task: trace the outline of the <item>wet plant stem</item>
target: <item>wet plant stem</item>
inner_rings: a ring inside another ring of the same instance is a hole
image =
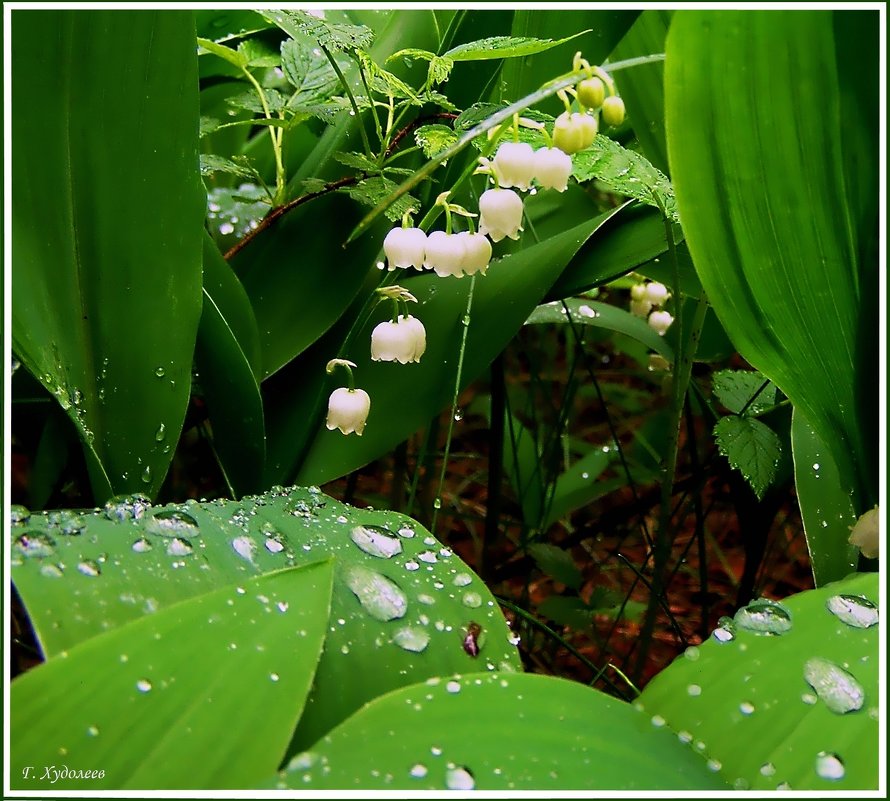
[[[276,168],[276,186],[274,198],[274,204],[280,204],[286,190],[286,176],[282,154],[282,130],[270,125],[268,128],[273,150]],[[266,119],[271,120],[273,119],[264,90],[247,68],[243,68],[243,73],[252,85],[258,96]]]
[[[346,94],[357,122],[365,153],[370,159],[372,156],[372,150],[370,144],[358,106],[354,96],[338,63],[328,48],[323,45],[319,45],[322,51],[328,60],[336,74]]]

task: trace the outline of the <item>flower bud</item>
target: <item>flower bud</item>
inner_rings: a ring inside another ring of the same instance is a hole
[[[659,306],[663,305],[670,295],[665,285],[659,282],[652,282],[644,285],[645,298],[654,306]]]
[[[423,324],[414,316],[405,317],[401,315],[397,322],[385,321],[378,324],[371,333],[371,357],[373,361],[397,361],[402,364],[413,362],[419,362],[426,346],[426,334]]]
[[[610,126],[618,126],[622,124],[625,118],[625,106],[623,100],[618,96],[610,96],[604,100],[601,111],[603,121]]]
[[[522,222],[523,206],[521,197],[510,189],[489,189],[482,194],[479,201],[480,216],[479,227],[479,232],[488,235],[493,242],[499,242],[505,237],[518,240]]]
[[[492,254],[491,244],[487,237],[481,233],[462,232],[456,236],[462,237],[465,247],[465,253],[462,266],[464,270],[458,277],[464,274],[471,275],[478,273],[486,274]]]
[[[387,235],[384,240],[383,246],[385,254],[389,263],[389,269],[413,267],[421,269],[424,262],[427,235],[419,228],[393,228]]]
[[[649,326],[661,336],[664,336],[674,319],[667,311],[654,311],[649,315],[648,322]]]
[[[605,86],[602,80],[597,77],[593,77],[580,82],[577,86],[577,97],[580,103],[587,108],[596,109],[600,108],[603,104],[605,97]]]
[[[535,173],[534,152],[530,144],[519,142],[505,142],[500,145],[492,163],[496,172],[500,187],[507,188],[515,187],[522,191],[528,191]]]
[[[652,309],[652,304],[646,298],[636,299],[632,298],[630,302],[630,313],[638,317],[645,319]]]
[[[344,434],[355,433],[360,436],[362,435],[370,409],[370,397],[364,390],[358,389],[353,390],[343,387],[333,391],[329,399],[326,427],[330,430],[337,428]]]
[[[596,136],[598,129],[597,117],[586,114],[581,114],[577,113],[572,115],[575,124],[581,132],[581,150],[585,149],[592,144]]]
[[[857,521],[853,527],[849,539],[849,543],[859,548],[865,558],[874,559],[879,557],[879,517],[878,506],[864,513]]]
[[[463,263],[466,247],[465,242],[457,234],[448,234],[442,231],[434,231],[428,236],[424,264],[425,268],[435,270],[436,274],[443,277],[453,275],[463,275]]]
[[[630,292],[632,300],[640,301],[646,298],[646,285],[641,283],[642,284],[636,284],[631,287]]]
[[[568,155],[559,149],[542,147],[535,152],[534,157],[535,177],[542,188],[553,188],[559,192],[564,192],[567,188],[567,183],[572,170],[572,160]]]
[[[557,148],[568,154],[572,154],[583,149],[583,138],[581,132],[577,127],[573,121],[573,115],[568,112],[564,112],[557,117],[554,123],[554,127],[552,137],[553,144]]]

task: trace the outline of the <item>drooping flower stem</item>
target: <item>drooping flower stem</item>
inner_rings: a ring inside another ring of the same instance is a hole
[[[356,367],[356,363],[344,359],[336,358],[329,361],[326,366],[326,372],[332,375],[337,367],[341,367],[345,369],[347,373],[347,381],[349,392],[355,392],[355,382],[352,368]]]

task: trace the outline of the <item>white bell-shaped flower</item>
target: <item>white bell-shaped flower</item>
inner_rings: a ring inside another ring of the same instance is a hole
[[[365,427],[370,408],[370,397],[364,390],[358,389],[352,390],[342,387],[333,391],[329,399],[326,426],[329,430],[339,429],[343,434],[355,433],[361,436]]]
[[[857,521],[853,527],[849,539],[849,543],[859,548],[863,556],[869,559],[879,558],[879,515],[878,506],[874,508],[864,513]]]
[[[423,324],[416,317],[400,315],[397,322],[385,321],[378,324],[371,333],[371,357],[373,361],[397,361],[402,364],[419,361],[426,348],[426,333]]]
[[[644,285],[645,298],[654,306],[662,306],[670,296],[668,289],[663,283],[657,282],[651,282]]]
[[[558,148],[552,148],[542,147],[535,152],[534,157],[535,177],[541,187],[553,189],[559,192],[564,192],[567,188],[568,179],[572,171],[572,161],[569,155]]]
[[[465,253],[465,242],[457,234],[448,234],[443,231],[435,231],[428,235],[424,264],[425,268],[434,270],[438,276],[462,275],[464,270],[462,266]]]
[[[515,187],[523,192],[528,190],[535,175],[535,165],[534,152],[530,144],[519,142],[505,142],[500,145],[492,163],[498,178],[499,186],[505,189]]]
[[[666,311],[654,311],[649,315],[648,322],[649,326],[661,336],[664,336],[666,332],[674,320],[671,314]]]
[[[518,239],[522,221],[523,205],[521,197],[515,192],[509,189],[489,189],[482,194],[479,201],[480,216],[479,225],[479,232],[488,235],[493,242],[498,242],[505,238]]]
[[[640,301],[641,300],[646,299],[646,285],[641,283],[642,284],[635,284],[631,287],[630,292],[632,300]]]
[[[646,319],[653,307],[652,303],[645,298],[636,299],[632,297],[630,303],[630,313],[635,316]]]
[[[492,255],[492,246],[487,237],[481,233],[463,232],[457,235],[463,239],[465,246],[465,254],[463,262],[463,273],[470,275],[478,273],[486,274]]]
[[[417,228],[399,228],[390,230],[384,240],[383,247],[389,264],[388,267],[389,271],[399,268],[413,267],[420,270],[424,264],[427,236],[425,232]]]

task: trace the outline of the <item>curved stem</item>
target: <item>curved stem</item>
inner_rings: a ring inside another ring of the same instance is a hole
[[[329,50],[324,45],[320,45],[321,50],[325,55],[338,77],[349,100],[358,123],[359,132],[362,139],[366,155],[370,158],[372,154],[370,143],[367,136],[357,103],[354,96],[338,63]]]

